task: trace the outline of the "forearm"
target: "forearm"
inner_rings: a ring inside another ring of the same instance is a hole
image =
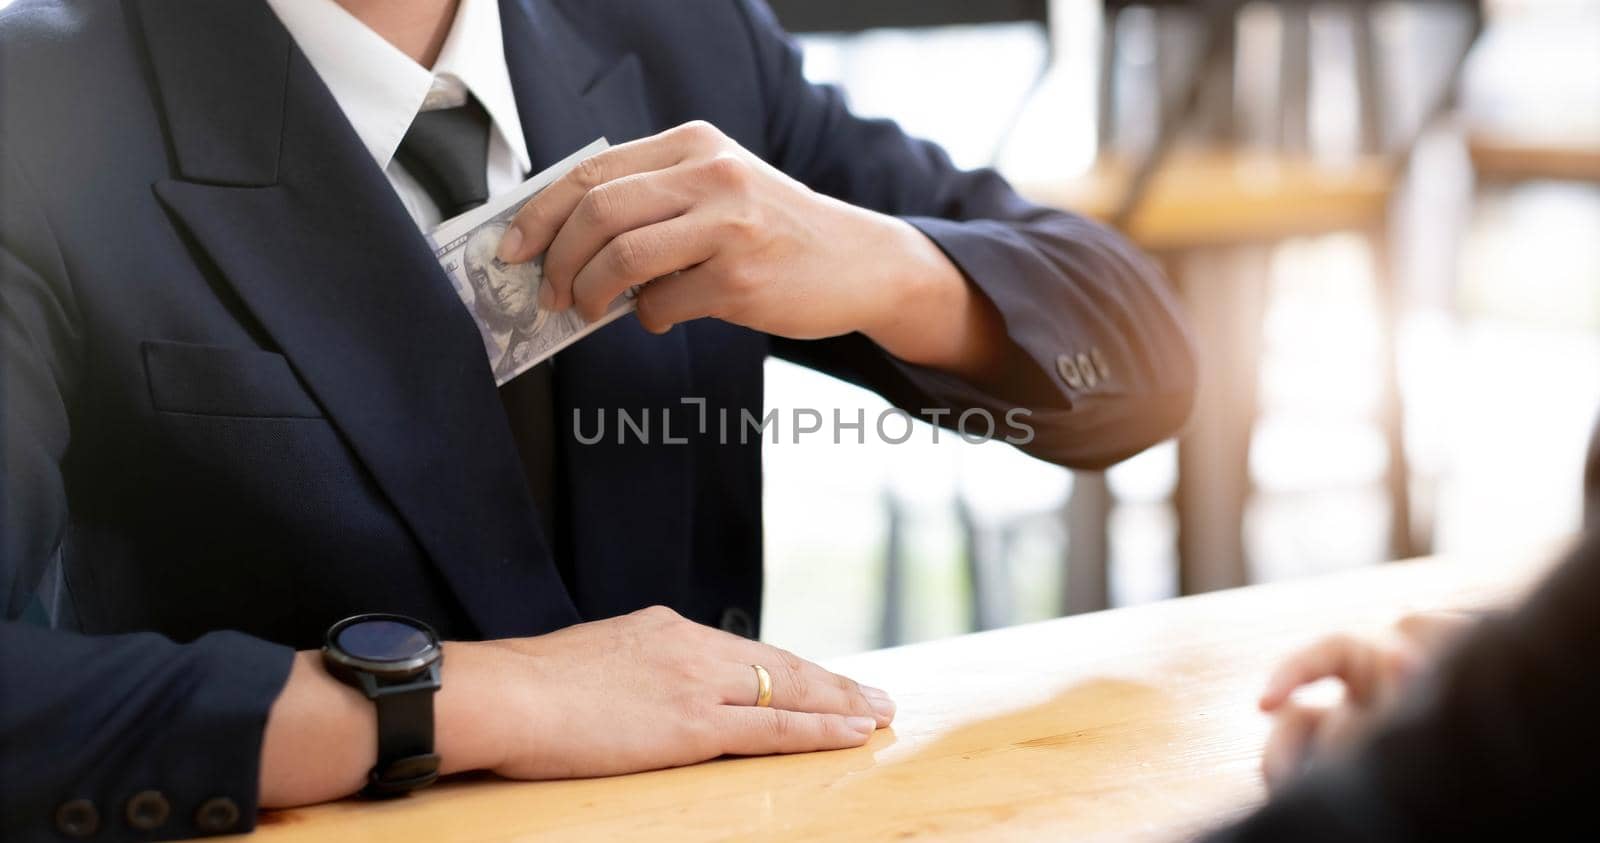
[[[335,679],[324,667],[319,651],[297,652],[288,682],[270,711],[261,752],[260,805],[265,808],[285,807],[331,801],[360,791],[377,759],[376,706],[356,689]],[[441,759],[441,774],[491,768],[497,763],[490,721],[480,713],[493,708],[487,684],[494,674],[482,646],[451,642],[444,645],[441,688],[435,697],[435,750]]]
[[[211,800],[228,800],[238,812],[231,823],[202,822],[194,807],[173,811],[160,834],[172,838],[251,828],[258,790],[258,744],[271,702],[280,691],[293,653],[286,649],[233,632],[212,633],[182,645],[152,633],[88,636],[11,621],[0,623],[0,796],[0,840],[60,840],[57,813],[63,803],[83,799],[96,806],[102,818],[119,818],[130,795],[150,788],[164,793],[173,805],[198,806]],[[132,831],[119,823],[122,834],[103,826],[99,839],[127,837]]]

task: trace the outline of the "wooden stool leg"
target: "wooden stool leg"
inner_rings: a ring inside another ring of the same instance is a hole
[[[904,506],[893,492],[886,490],[883,499],[887,525],[884,554],[884,571],[882,605],[878,641],[879,647],[890,647],[903,643],[904,629],[903,619],[905,584],[905,515]]]
[[[1242,527],[1251,490],[1249,470],[1250,443],[1257,412],[1257,394],[1262,324],[1268,292],[1265,250],[1252,249],[1180,256],[1174,272],[1191,318],[1200,352],[1201,374],[1195,411],[1179,443],[1179,476],[1177,489],[1179,588],[1184,595],[1247,584],[1250,577]]]
[[[1420,537],[1412,518],[1410,470],[1405,444],[1404,403],[1399,374],[1398,334],[1402,315],[1402,295],[1393,270],[1386,222],[1369,236],[1373,255],[1373,268],[1377,309],[1381,391],[1379,406],[1379,421],[1385,437],[1388,455],[1385,483],[1390,508],[1389,555],[1391,559],[1407,559],[1426,553],[1430,541]]]
[[[1117,140],[1116,123],[1118,119],[1117,98],[1118,61],[1117,12],[1116,8],[1107,8],[1102,25],[1101,50],[1099,58],[1097,129],[1099,150],[1103,153],[1113,148]]]
[[[1109,524],[1113,503],[1105,472],[1074,472],[1072,492],[1065,509],[1067,545],[1066,556],[1066,573],[1062,596],[1063,614],[1074,614],[1101,610],[1109,607],[1109,559],[1110,555]]]
[[[1384,66],[1381,45],[1373,18],[1375,4],[1370,0],[1360,0],[1350,9],[1351,17],[1355,67],[1361,119],[1361,150],[1367,154],[1377,154],[1383,151],[1386,141],[1384,134],[1386,102],[1384,94]]]
[[[981,631],[1010,625],[1013,614],[1012,607],[1013,585],[1010,574],[1010,562],[1005,551],[1002,526],[991,529],[980,523],[969,501],[963,496],[957,499],[957,514],[963,537],[965,559],[970,588],[971,631]]]
[[[1279,83],[1280,87],[1279,144],[1281,152],[1303,153],[1309,150],[1310,14],[1306,4],[1291,2],[1278,5],[1281,24]]]

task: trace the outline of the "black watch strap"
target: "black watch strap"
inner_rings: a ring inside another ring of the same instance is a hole
[[[379,687],[373,697],[377,715],[378,759],[370,774],[365,793],[370,796],[398,796],[430,784],[438,777],[439,757],[434,751],[434,727],[433,696],[438,686],[437,673],[430,669],[431,676],[399,686]]]

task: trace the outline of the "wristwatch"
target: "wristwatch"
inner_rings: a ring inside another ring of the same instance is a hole
[[[364,693],[377,706],[378,756],[363,794],[371,796],[399,796],[432,783],[438,777],[439,757],[434,751],[433,695],[441,688],[440,669],[443,654],[438,635],[428,624],[396,614],[362,614],[339,621],[328,630],[323,651],[324,663],[332,675]]]

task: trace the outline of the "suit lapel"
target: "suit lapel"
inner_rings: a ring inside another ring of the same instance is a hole
[[[614,145],[649,135],[654,128],[644,97],[642,68],[635,54],[609,55],[595,48],[549,0],[500,0],[505,53],[519,113],[535,172],[558,161],[602,135]]]
[[[137,0],[180,176],[154,185],[159,198],[208,256],[288,359],[433,560],[482,636],[497,637],[551,630],[577,620],[546,548],[477,332],[392,189],[359,142],[325,87],[265,4],[259,0]]]
[[[691,433],[699,422],[698,410],[681,400],[693,397],[686,332],[682,327],[660,337],[649,334],[632,317],[618,321],[556,357],[555,385],[569,518],[575,597],[585,617],[606,617],[651,603],[678,603],[691,579],[692,467],[690,447],[664,441]],[[642,67],[636,54],[611,55],[599,49],[549,0],[500,0],[507,61],[528,146],[536,171],[603,135],[614,145],[659,131],[647,107]],[[617,440],[620,412],[649,420],[650,443]],[[574,418],[582,418],[582,432],[591,437],[603,416],[607,437],[592,445],[582,445],[571,429]]]

